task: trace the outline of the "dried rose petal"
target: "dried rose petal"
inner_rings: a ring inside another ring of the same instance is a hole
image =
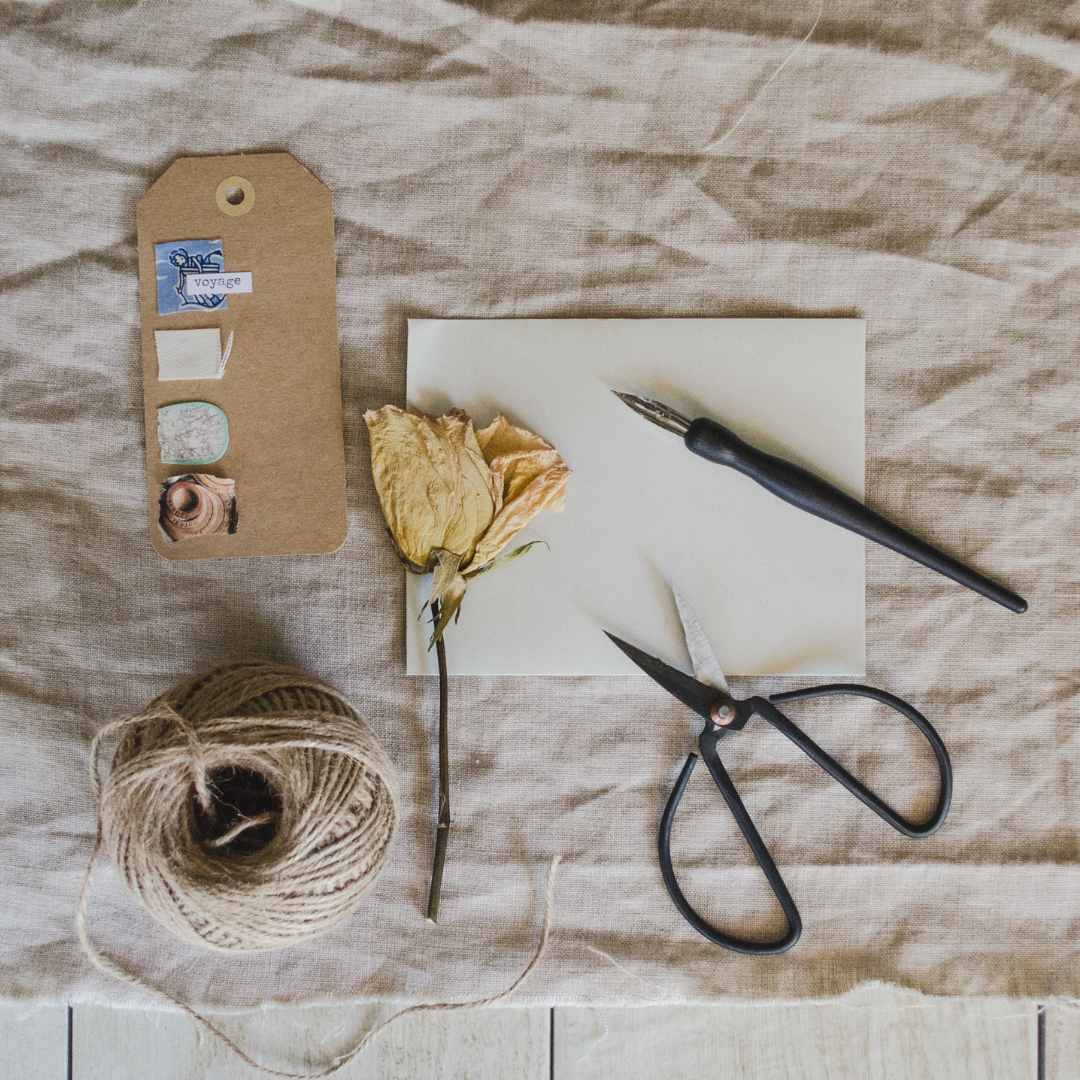
[[[392,405],[365,413],[372,449],[372,470],[383,513],[400,555],[419,573],[431,568],[433,553],[443,547],[466,558],[471,558],[477,539],[489,526],[494,510],[488,470],[467,417],[459,413],[437,418],[408,413]]]
[[[372,470],[382,509],[399,555],[413,572],[435,571],[432,601],[440,601],[440,616],[432,641],[437,640],[465,595],[465,579],[481,571],[514,536],[542,509],[562,510],[565,487],[571,473],[552,446],[537,435],[510,424],[502,414],[481,432],[475,432],[470,418],[458,409],[438,418],[407,412],[390,405],[364,414],[371,438]]]
[[[485,460],[469,417],[458,409],[438,419],[456,453],[461,479],[461,499],[458,510],[449,525],[441,547],[460,555],[462,564],[467,565],[473,557],[477,542],[491,524],[495,509],[492,476]]]
[[[493,479],[502,493],[496,501],[497,511],[491,525],[479,543],[469,568],[474,573],[495,556],[540,510],[562,511],[566,485],[571,472],[553,447],[537,435],[511,425],[501,413],[490,426],[477,433],[477,439],[485,454]]]

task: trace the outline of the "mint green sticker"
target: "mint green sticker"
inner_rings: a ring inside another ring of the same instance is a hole
[[[161,461],[166,464],[207,465],[220,459],[226,451],[229,440],[227,417],[217,406],[206,402],[184,402],[159,408],[158,413],[158,437],[161,450]]]

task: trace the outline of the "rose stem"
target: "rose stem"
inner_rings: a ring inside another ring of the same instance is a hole
[[[427,910],[427,920],[433,924],[437,920],[450,823],[448,728],[448,676],[444,641],[441,635],[436,644],[439,673],[439,807],[434,860]],[[433,618],[437,622],[439,615],[439,604],[436,600],[431,606]]]

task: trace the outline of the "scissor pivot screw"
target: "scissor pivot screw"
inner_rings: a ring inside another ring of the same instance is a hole
[[[726,726],[732,723],[735,718],[735,711],[733,707],[729,702],[723,701],[718,701],[711,706],[710,714],[713,721],[721,726]]]

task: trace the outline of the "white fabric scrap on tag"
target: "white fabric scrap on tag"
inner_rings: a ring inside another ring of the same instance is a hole
[[[224,352],[221,346],[221,328],[201,329],[155,331],[155,341],[158,361],[159,381],[171,381],[197,379],[221,379],[232,347],[233,337],[231,332]]]

